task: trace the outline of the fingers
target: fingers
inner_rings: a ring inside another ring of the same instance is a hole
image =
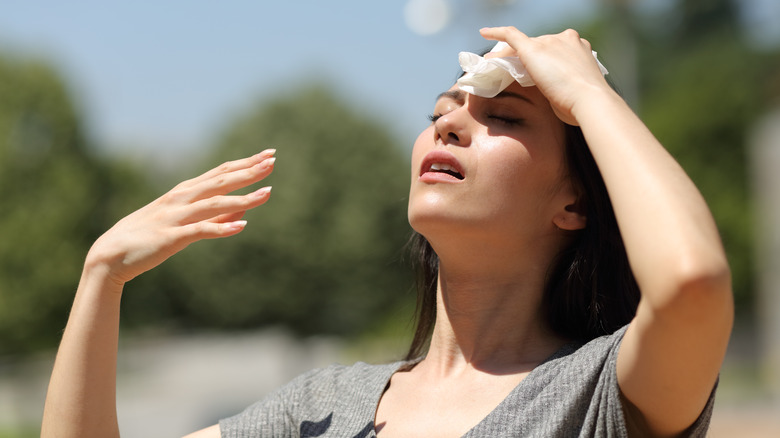
[[[251,168],[275,156],[276,149],[267,149],[252,156],[237,160],[226,162],[217,167],[210,170],[199,176],[183,182],[178,187],[186,188],[191,187],[214,178],[234,172]]]
[[[227,195],[229,193],[257,182],[269,175],[273,170],[275,160],[274,156],[275,150],[269,149],[253,156],[238,160],[227,162],[193,179],[183,182],[157,200],[155,209],[164,213],[169,224],[178,228],[176,241],[189,242],[201,239],[232,235],[242,230],[245,222],[240,220],[244,213],[265,203],[270,197],[271,187],[264,187],[245,195]]]
[[[510,46],[497,52],[491,52],[485,55],[486,58],[501,57],[513,57],[518,56],[518,52],[520,48],[529,38],[529,37],[514,27],[502,27],[484,28],[480,29],[480,33],[485,39],[506,42]]]
[[[180,221],[183,224],[207,220],[214,223],[226,222],[240,218],[234,216],[239,214],[243,215],[246,211],[257,207],[267,202],[270,197],[271,187],[264,187],[246,195],[227,196],[221,195],[203,199],[188,205],[183,209]]]
[[[532,41],[539,41],[552,38],[573,41],[577,41],[589,50],[591,47],[588,41],[580,37],[579,33],[573,29],[568,29],[556,35],[546,35],[539,37],[532,38],[511,25],[506,27],[493,27],[480,29],[480,34],[485,38],[489,40],[504,41],[510,45],[511,49],[508,48],[491,55],[491,57],[496,56],[517,56],[517,52],[522,52],[524,47]]]
[[[217,223],[226,223],[241,220],[246,212],[245,210],[237,212],[220,215],[211,219],[212,222]]]
[[[176,186],[164,196],[164,201],[173,204],[189,203],[219,195],[224,195],[255,183],[267,177],[273,170],[275,162],[273,155],[276,150],[268,150],[254,156],[239,160],[227,162],[195,178],[186,181]]]
[[[178,236],[176,236],[177,246],[183,248],[196,241],[207,239],[213,239],[232,236],[240,232],[245,228],[247,221],[241,220],[222,223],[203,221],[194,223],[181,227],[177,229]]]
[[[589,41],[583,38],[580,38],[580,42],[586,49],[591,50],[592,50],[592,47]]]
[[[498,51],[492,51],[485,54],[484,58],[488,59],[493,58],[517,57],[518,55],[516,50],[510,46]]]
[[[250,167],[237,169],[224,174],[216,174],[210,178],[206,179],[191,187],[189,191],[189,200],[194,201],[220,195],[224,195],[255,183],[267,177],[273,170],[275,162],[275,157],[268,157]]]
[[[519,42],[530,39],[527,35],[512,26],[505,27],[488,27],[480,29],[480,34],[485,38],[489,40],[504,41],[514,46],[510,40],[515,40]]]
[[[270,187],[265,187],[245,195],[228,195],[228,193],[259,181],[272,172],[274,163],[274,150],[268,150],[247,158],[228,162],[197,177],[179,184],[169,192],[119,221],[96,242],[90,251],[90,257],[94,263],[104,263],[112,272],[113,277],[125,282],[158,265],[193,242],[200,240],[231,236],[242,231],[247,223],[241,219],[246,211],[264,204],[270,197]]]
[[[174,253],[179,251],[196,241],[206,239],[213,239],[227,237],[237,234],[245,228],[247,221],[241,219],[248,210],[266,203],[270,196],[271,187],[265,187],[246,195],[240,196],[217,196],[199,201],[181,208],[184,212],[182,217],[177,221],[178,225],[168,228],[170,243],[169,249]]]

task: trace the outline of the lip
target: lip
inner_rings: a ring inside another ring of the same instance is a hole
[[[459,183],[465,180],[465,174],[462,166],[454,155],[449,152],[441,150],[437,150],[429,153],[423,159],[420,170],[419,179],[424,182],[440,182]],[[431,171],[432,164],[442,164],[450,166],[464,178],[460,179],[447,173],[435,171]]]

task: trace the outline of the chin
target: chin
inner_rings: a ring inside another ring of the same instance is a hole
[[[425,230],[431,227],[439,227],[447,223],[451,223],[457,220],[446,207],[446,203],[438,196],[431,194],[425,194],[428,196],[422,196],[418,192],[417,196],[410,196],[407,215],[409,223],[414,230],[421,234],[425,235]]]
[[[425,237],[430,241],[441,238],[446,239],[451,239],[457,236],[464,236],[473,233],[475,225],[477,227],[478,221],[464,216],[450,213],[446,214],[440,209],[428,208],[430,209],[410,209],[408,215],[408,220],[412,229]]]
[[[409,209],[408,216],[408,221],[413,230],[420,234],[427,237],[432,234],[436,234],[436,231],[447,227],[448,224],[452,224],[455,218],[444,216],[440,210],[430,208],[428,209]]]

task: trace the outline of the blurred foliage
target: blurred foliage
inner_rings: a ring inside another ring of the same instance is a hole
[[[321,84],[262,105],[232,125],[203,165],[193,175],[220,162],[253,154],[265,147],[276,147],[278,160],[275,172],[266,182],[275,186],[269,205],[247,215],[251,225],[236,239],[200,242],[127,286],[122,313],[128,326],[182,326],[243,328],[274,324],[284,324],[301,333],[355,333],[382,325],[382,316],[410,301],[410,273],[400,262],[408,231],[405,210],[408,187],[408,165],[404,152],[380,124],[347,107]],[[67,317],[85,254],[94,239],[118,219],[152,199],[151,175],[142,173],[136,165],[119,159],[109,161],[99,158],[84,135],[78,112],[57,73],[43,62],[0,59],[0,222],[0,354],[18,353],[56,345]]]
[[[263,103],[230,126],[212,155],[207,157],[200,171],[221,162],[255,154],[266,148],[277,148],[274,174],[258,185],[274,185],[268,204],[247,214],[248,227],[236,238],[197,243],[165,264],[167,284],[152,300],[173,311],[178,323],[200,327],[243,328],[269,324],[284,324],[299,333],[356,334],[371,328],[389,314],[390,308],[402,305],[411,298],[409,269],[401,264],[402,249],[409,233],[406,211],[409,171],[405,153],[389,135],[386,127],[339,101],[324,84],[305,87],[297,92]],[[126,313],[132,321],[134,309],[148,307],[149,292],[142,292],[143,300],[133,290],[126,293]]]
[[[749,132],[760,116],[777,103],[780,96],[780,53],[777,49],[760,51],[750,46],[739,24],[738,3],[726,0],[680,0],[673,8],[657,16],[632,16],[624,10],[622,14],[604,15],[604,20],[593,24],[584,32],[595,47],[609,46],[610,26],[617,20],[623,20],[622,24],[633,37],[636,45],[639,94],[638,112],[649,128],[682,165],[697,185],[706,199],[718,224],[731,265],[736,303],[739,316],[751,316],[754,302],[753,235],[754,223],[748,164]]]
[[[116,167],[98,161],[92,154],[85,139],[77,112],[58,74],[44,62],[7,58],[0,59],[0,213],[0,353],[24,351],[54,344],[58,339],[65,322],[79,276],[83,258],[91,243],[105,227],[105,220],[116,205],[111,198],[127,195],[114,183],[127,180],[110,170]],[[129,176],[133,172],[121,172]]]
[[[395,319],[412,300],[410,271],[400,262],[408,230],[405,214],[409,171],[405,154],[381,123],[338,99],[325,84],[315,84],[262,103],[233,122],[197,169],[187,170],[190,177],[223,161],[240,158],[270,147],[278,149],[276,170],[265,183],[275,186],[269,204],[246,214],[250,224],[237,238],[200,242],[127,285],[122,320],[131,327],[171,325],[181,327],[246,328],[272,324],[285,325],[300,333],[352,334],[382,331],[382,318]],[[59,75],[44,63],[16,59],[0,56],[0,355],[56,345],[67,316],[84,257],[92,241],[119,218],[154,198],[151,176],[125,160],[100,158],[86,137],[79,114]],[[780,52],[752,49],[740,33],[734,1],[684,0],[661,16],[609,16],[581,30],[598,47],[606,47],[615,23],[621,23],[635,38],[639,67],[639,112],[643,119],[694,179],[713,209],[731,261],[738,307],[745,314],[753,303],[752,216],[746,155],[748,129],[780,96]],[[601,52],[608,67],[609,52]]]
[[[21,429],[11,428],[5,427],[7,428],[0,429],[0,438],[33,438],[40,437],[40,429],[31,426]]]

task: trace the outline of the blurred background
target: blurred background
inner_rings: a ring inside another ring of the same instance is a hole
[[[273,1],[61,2],[56,1],[0,1],[0,437],[37,436],[48,377],[86,253],[92,241],[117,220],[160,195],[177,182],[221,163],[273,147],[279,150],[270,204],[248,215],[249,226],[237,239],[200,242],[129,284],[124,297],[118,391],[122,436],[176,436],[203,427],[237,411],[304,370],[333,362],[384,361],[401,358],[410,336],[414,294],[404,246],[409,235],[406,213],[409,156],[414,139],[425,126],[437,94],[450,86],[458,75],[457,53],[491,47],[476,32],[482,26],[513,25],[533,35],[574,27],[593,44],[617,88],[698,184],[716,216],[733,269],[737,324],[722,375],[711,436],[780,436],[780,231],[780,176],[780,6],[775,0],[535,0]]]

